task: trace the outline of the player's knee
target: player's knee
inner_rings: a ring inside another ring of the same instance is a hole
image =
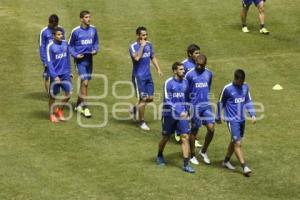
[[[149,96],[146,101],[149,102],[147,103],[153,102],[153,96]]]
[[[187,134],[181,134],[180,137],[182,141],[188,141],[189,139],[189,135]]]
[[[238,140],[234,142],[234,146],[237,148],[241,148],[242,144],[241,146],[241,142],[242,141]]]
[[[82,86],[84,87],[88,87],[88,80],[83,80],[81,83]]]

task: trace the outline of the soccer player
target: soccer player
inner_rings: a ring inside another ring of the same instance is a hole
[[[67,42],[63,39],[64,37],[62,29],[57,28],[53,30],[54,40],[47,45],[47,49],[46,53],[47,59],[47,66],[49,71],[50,79],[50,95],[49,99],[50,119],[51,122],[58,122],[59,120],[64,121],[65,119],[63,115],[63,106],[67,103],[70,98],[71,93],[72,89],[71,74],[70,57]],[[55,106],[56,95],[60,92],[60,87],[65,91],[65,95],[61,102],[60,106]]]
[[[259,16],[260,25],[260,29],[259,32],[268,36],[269,32],[265,27],[265,17],[264,6],[264,2],[267,0],[242,0],[242,5],[241,16],[242,28],[242,32],[246,33],[250,32],[246,24],[246,21],[249,8],[252,3],[254,3],[258,10]]]
[[[172,66],[174,76],[166,80],[164,87],[164,101],[163,110],[162,117],[163,115],[162,124],[162,137],[159,143],[158,149],[157,160],[157,164],[161,166],[165,166],[165,161],[163,155],[163,151],[171,135],[176,131],[177,134],[179,134],[182,142],[181,144],[183,155],[183,170],[189,173],[193,173],[195,172],[189,164],[189,134],[190,130],[189,126],[188,113],[186,102],[187,98],[188,83],[186,79],[184,79],[184,67],[180,62],[175,62]]]
[[[228,84],[224,87],[222,91],[219,99],[217,112],[216,117],[216,122],[221,124],[221,112],[224,107],[224,119],[227,123],[227,125],[231,134],[231,141],[228,146],[227,153],[223,162],[222,165],[233,171],[236,168],[230,163],[230,159],[234,151],[242,167],[245,176],[250,176],[251,170],[247,165],[244,158],[241,148],[242,139],[244,135],[245,125],[245,108],[249,113],[253,124],[257,123],[256,122],[255,113],[253,106],[252,100],[250,94],[248,84],[244,83],[245,79],[245,73],[242,69],[237,69],[234,73],[234,79],[232,83]]]
[[[93,56],[96,55],[99,50],[99,46],[98,35],[96,28],[90,24],[91,19],[91,15],[89,11],[84,10],[80,12],[81,25],[73,29],[69,41],[70,51],[72,56],[73,56],[76,64],[77,70],[81,80],[80,83],[80,90],[78,98],[75,109],[75,111],[82,113],[86,117],[88,118],[92,116],[90,111],[87,106],[86,99],[88,95],[88,85],[91,78],[92,73],[93,69]]]
[[[195,63],[196,58],[200,55],[200,47],[196,44],[190,44],[187,48],[187,56],[189,57],[182,62],[184,66],[185,70],[185,74],[186,73],[192,69],[196,67],[196,61]],[[195,146],[198,147],[202,147],[202,146],[197,138],[195,138]],[[180,140],[180,139],[179,135],[175,134],[175,140],[179,142]]]
[[[214,134],[214,115],[212,111],[212,108],[210,104],[209,94],[213,77],[212,72],[208,70],[206,66],[207,60],[206,55],[200,54],[196,59],[196,67],[189,71],[185,76],[189,83],[189,102],[191,105],[191,131],[190,138],[191,160],[190,158],[191,163],[198,165],[199,163],[195,155],[195,139],[198,133],[198,131],[202,124],[206,126],[207,132],[203,146],[198,153],[202,156],[203,160],[206,164],[210,164],[210,159],[208,158],[207,151],[209,145],[213,138]]]
[[[129,50],[133,65],[132,76],[132,81],[136,91],[136,95],[138,99],[138,104],[132,108],[131,112],[136,120],[137,110],[139,119],[140,127],[143,130],[151,130],[146,123],[144,118],[145,108],[146,104],[153,101],[154,86],[150,70],[150,59],[157,70],[159,76],[163,78],[163,74],[160,68],[157,60],[155,56],[154,50],[151,42],[148,41],[148,35],[146,27],[138,27],[136,30],[136,34],[137,38],[136,42],[130,45]]]
[[[49,90],[50,80],[49,72],[47,66],[47,62],[46,49],[48,44],[53,41],[53,30],[57,28],[58,27],[62,30],[63,36],[64,34],[64,29],[60,26],[58,25],[59,21],[59,17],[55,14],[53,14],[49,16],[48,21],[48,26],[44,27],[41,31],[39,37],[39,47],[40,57],[42,64],[44,68],[43,75],[44,82],[46,93],[49,94]]]

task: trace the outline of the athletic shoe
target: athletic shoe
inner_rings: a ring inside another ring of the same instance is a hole
[[[132,106],[134,107],[130,108],[129,113],[133,121],[137,121],[137,113],[136,106]]]
[[[248,28],[246,27],[248,26],[244,26],[243,28],[242,26],[242,32],[247,33],[249,33],[250,32]]]
[[[195,147],[198,147],[199,148],[203,146],[199,143],[199,140],[195,140]]]
[[[143,130],[149,131],[150,129],[144,121],[141,125],[140,123],[140,128]]]
[[[74,110],[80,113],[83,113],[83,107],[81,106],[77,106],[77,108],[76,106]]]
[[[175,132],[175,139],[178,143],[180,140],[180,135],[177,135]]]
[[[158,156],[156,159],[157,164],[160,166],[165,166],[165,161],[163,157],[164,156]]]
[[[225,162],[223,160],[222,165],[222,166],[228,168],[230,170],[235,170],[235,168],[229,161]]]
[[[249,177],[251,172],[252,172],[250,168],[247,166],[246,165],[243,169],[243,172],[244,176]]]
[[[63,110],[59,108],[57,108],[54,112],[57,117],[60,121],[65,121],[64,114],[63,115]]]
[[[260,29],[259,32],[265,35],[268,35],[270,32],[264,27]]]
[[[81,112],[86,118],[90,118],[92,116],[89,109],[87,108],[86,108],[82,111],[84,112]]]
[[[195,165],[199,165],[199,162],[195,156],[193,156],[190,160],[191,163]]]
[[[199,153],[202,157],[205,164],[211,164],[210,161],[210,160],[207,155],[207,153],[202,153],[200,149]]]
[[[191,165],[188,164],[187,166],[183,166],[183,171],[190,173],[195,173],[195,172]]]
[[[49,120],[54,123],[60,122],[59,121],[55,115],[53,114],[51,114]]]

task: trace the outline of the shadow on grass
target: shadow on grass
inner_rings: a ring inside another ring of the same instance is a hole
[[[48,101],[49,97],[48,96],[45,92],[30,92],[32,93],[27,93],[23,96],[27,99],[30,99],[38,101]]]

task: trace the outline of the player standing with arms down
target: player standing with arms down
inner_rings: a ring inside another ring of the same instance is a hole
[[[88,84],[91,79],[93,68],[93,56],[96,55],[99,50],[99,46],[98,35],[96,28],[90,24],[91,16],[89,11],[84,10],[80,12],[81,25],[73,29],[69,41],[70,51],[72,56],[73,56],[76,64],[77,70],[81,80],[80,85],[80,90],[78,98],[75,109],[75,111],[82,113],[87,118],[91,117],[91,113],[87,106],[86,99],[88,95]]]
[[[46,53],[47,59],[47,66],[49,71],[50,79],[50,94],[49,98],[50,120],[52,122],[58,122],[59,120],[64,121],[65,119],[63,115],[63,106],[67,103],[70,98],[71,92],[72,91],[71,72],[70,58],[68,46],[67,41],[63,40],[64,36],[62,30],[57,28],[53,30],[54,40],[48,44]],[[56,96],[60,91],[60,87],[65,91],[65,95],[61,102],[60,106],[54,106]]]
[[[253,106],[252,100],[250,94],[248,85],[244,83],[245,79],[245,73],[242,69],[237,69],[234,74],[234,78],[233,82],[225,86],[222,91],[219,99],[217,112],[216,117],[216,122],[221,124],[221,116],[222,108],[224,108],[224,119],[227,123],[227,125],[231,134],[231,141],[228,146],[227,153],[222,165],[227,168],[232,170],[236,168],[230,164],[230,159],[234,151],[242,167],[244,175],[248,177],[251,172],[245,161],[241,148],[242,139],[244,135],[245,125],[245,107],[250,115],[253,124],[257,123],[256,122],[255,113]]]
[[[45,89],[47,94],[49,94],[50,78],[49,71],[47,65],[47,56],[46,49],[48,44],[53,41],[53,30],[59,27],[61,30],[63,34],[63,38],[65,33],[63,28],[62,27],[58,25],[59,21],[59,17],[55,14],[53,14],[49,16],[48,22],[48,26],[44,27],[41,31],[39,37],[39,47],[40,57],[42,64],[44,68],[43,74]]]
[[[203,146],[199,152],[203,159],[206,164],[210,164],[210,160],[207,155],[207,150],[213,138],[214,134],[214,115],[212,111],[212,108],[210,103],[209,94],[211,88],[212,78],[212,72],[208,70],[206,66],[207,60],[206,55],[200,54],[196,59],[196,67],[189,71],[185,76],[189,83],[189,102],[191,105],[191,125],[192,123],[191,130],[190,138],[191,160],[190,158],[191,163],[198,165],[199,163],[195,155],[195,139],[198,133],[198,131],[202,124],[206,126],[207,132]]]
[[[148,35],[146,27],[138,27],[136,30],[137,41],[130,45],[129,50],[133,65],[132,76],[132,81],[136,91],[136,95],[139,101],[137,105],[133,107],[131,111],[130,111],[133,115],[134,119],[136,119],[137,111],[139,119],[140,128],[144,130],[151,130],[146,123],[144,118],[145,112],[145,108],[146,104],[153,101],[154,89],[154,85],[151,74],[150,69],[150,62],[151,60],[156,69],[160,77],[163,77],[163,74],[156,59],[152,43],[148,41]]]
[[[163,155],[163,151],[171,135],[175,132],[180,135],[181,140],[181,144],[183,156],[183,170],[189,173],[193,173],[195,172],[189,164],[189,132],[190,132],[188,116],[187,104],[186,100],[187,100],[188,83],[186,79],[184,79],[184,67],[180,62],[176,62],[172,65],[172,69],[174,76],[166,80],[164,87],[164,101],[163,110],[162,117],[163,115],[162,124],[162,137],[159,143],[158,149],[157,160],[157,164],[161,166],[165,166],[165,161]]]

